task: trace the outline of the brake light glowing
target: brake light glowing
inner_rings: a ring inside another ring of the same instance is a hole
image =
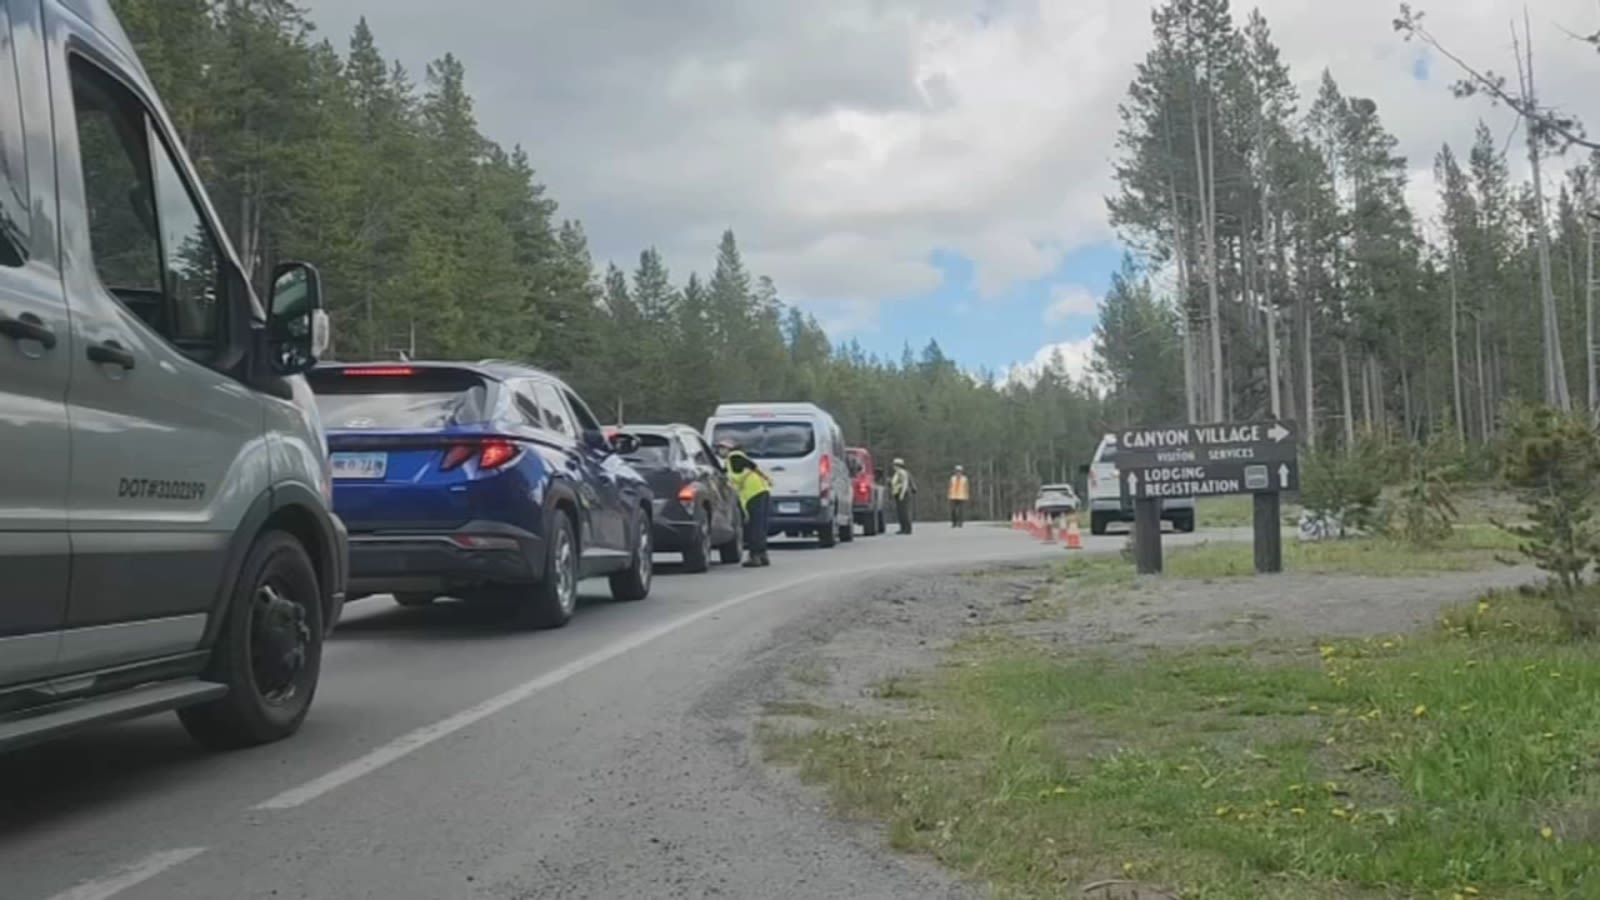
[[[686,484],[680,490],[677,495],[677,499],[681,502],[686,503],[691,503],[696,499],[698,492],[697,484]]]
[[[828,496],[831,492],[831,481],[832,457],[827,454],[823,454],[819,460],[819,482],[821,486],[820,493],[824,496]]]
[[[345,376],[404,377],[414,375],[416,370],[412,367],[398,366],[381,367],[377,366],[371,367],[361,367],[347,368],[342,371]]]
[[[447,451],[440,470],[449,471],[457,468],[476,455],[478,459],[478,468],[483,471],[492,470],[502,466],[514,459],[520,451],[514,443],[504,440],[495,439],[483,441],[479,444],[455,444]]]
[[[483,444],[479,461],[480,469],[493,469],[501,466],[513,459],[517,454],[517,447],[512,443],[505,441],[488,441]]]

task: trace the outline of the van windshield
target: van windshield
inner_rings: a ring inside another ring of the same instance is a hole
[[[713,427],[713,443],[731,438],[745,453],[754,458],[773,459],[801,458],[811,455],[817,447],[813,425],[807,422],[754,421],[720,422]]]

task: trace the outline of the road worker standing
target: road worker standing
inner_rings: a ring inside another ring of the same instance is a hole
[[[762,567],[770,565],[767,547],[771,494],[771,480],[749,456],[739,449],[736,442],[730,439],[722,439],[717,444],[717,450],[724,460],[729,478],[739,497],[745,524],[745,545],[749,556],[742,567]]]
[[[917,489],[914,479],[909,471],[903,458],[895,457],[892,462],[893,469],[890,486],[896,509],[897,520],[899,524],[899,535],[909,535],[913,531],[913,502]]]
[[[949,481],[948,496],[950,510],[951,524],[953,528],[960,528],[964,526],[965,510],[970,494],[969,482],[962,465],[957,464]]]

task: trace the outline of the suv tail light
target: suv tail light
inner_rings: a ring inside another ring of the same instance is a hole
[[[441,467],[441,471],[449,471],[459,467],[475,455],[478,457],[478,469],[485,471],[496,469],[510,462],[520,454],[520,448],[509,440],[491,439],[475,444],[455,444],[447,451]]]
[[[692,504],[696,499],[698,492],[697,484],[689,483],[681,487],[677,495],[677,499],[684,504]]]
[[[822,496],[831,496],[831,482],[832,456],[825,454],[819,458],[819,476],[820,492]]]

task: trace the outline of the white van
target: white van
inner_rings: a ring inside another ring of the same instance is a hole
[[[1091,463],[1087,468],[1087,486],[1089,501],[1091,534],[1104,535],[1110,522],[1132,522],[1134,517],[1131,501],[1124,503],[1116,460],[1118,446],[1115,434],[1105,434],[1096,449]],[[1181,498],[1166,498],[1161,501],[1161,519],[1172,522],[1175,529],[1181,532],[1193,532],[1195,525],[1195,502],[1193,497]]]
[[[821,548],[833,547],[837,541],[851,542],[854,537],[850,476],[843,433],[831,414],[811,403],[745,403],[719,405],[704,425],[707,441],[733,440],[773,478],[769,533],[792,536],[815,535]]]

